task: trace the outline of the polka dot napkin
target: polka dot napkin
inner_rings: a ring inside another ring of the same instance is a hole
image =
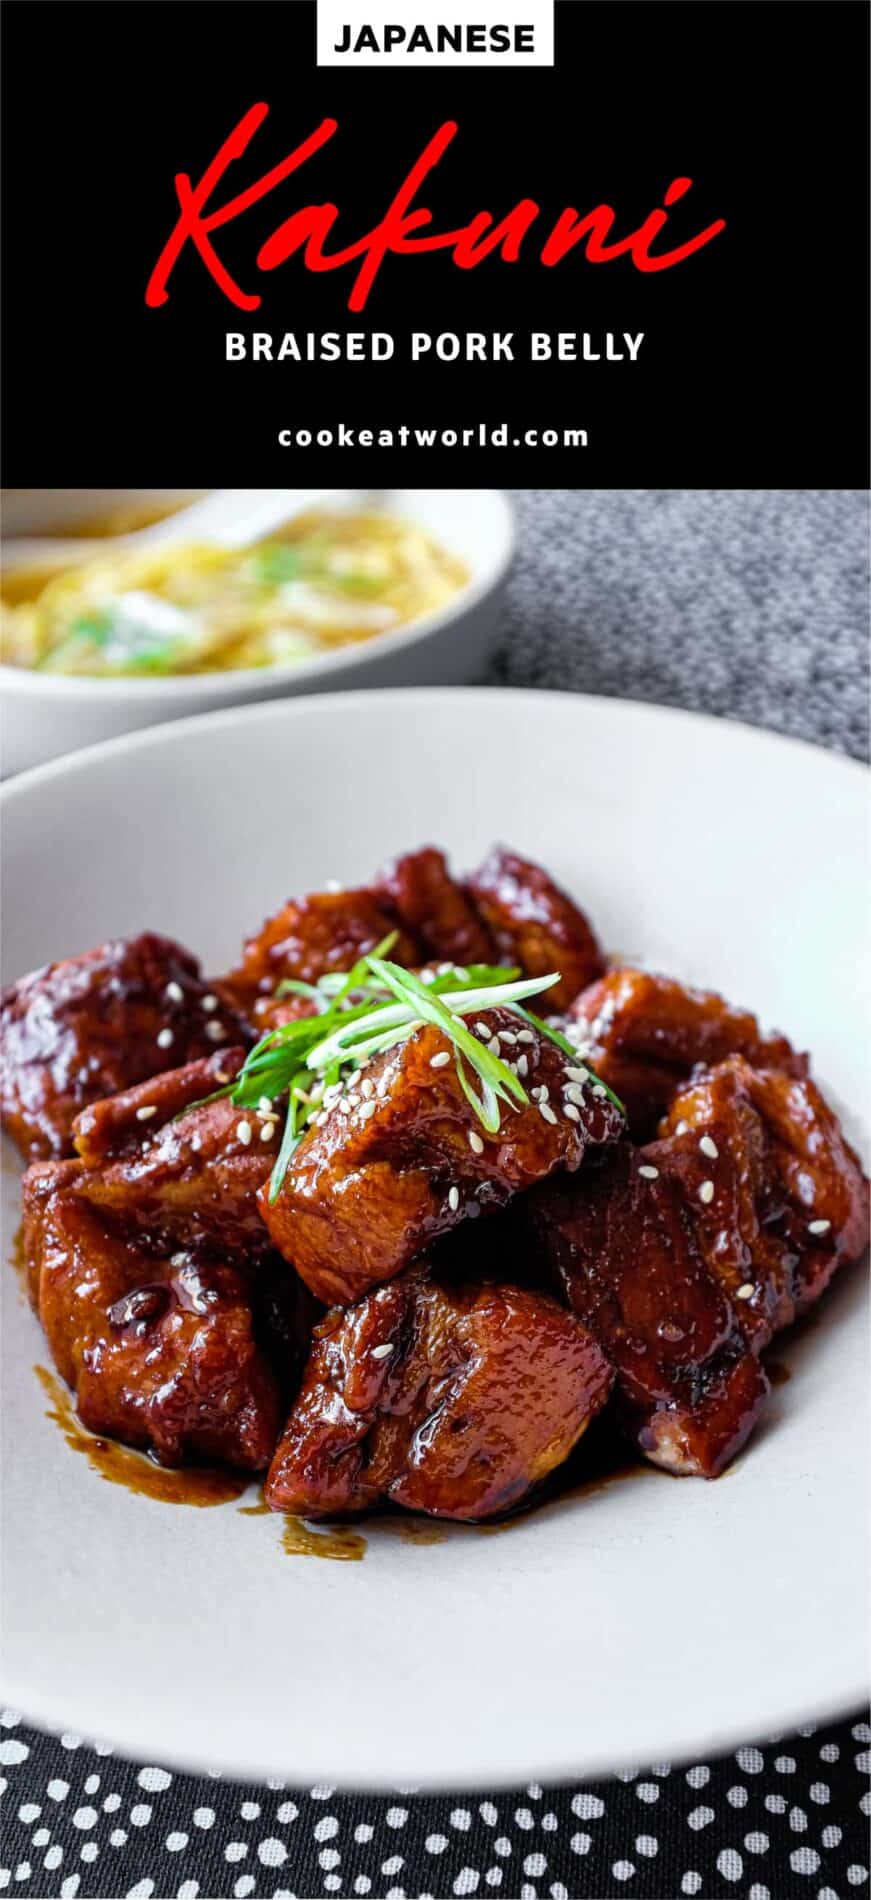
[[[411,1793],[349,1796],[328,1788],[250,1787],[132,1764],[69,1733],[59,1738],[34,1733],[6,1710],[0,1745],[5,1810],[0,1887],[23,1896],[127,1900],[291,1900],[295,1896],[371,1896],[373,1900],[406,1900],[492,1894],[495,1900],[668,1900],[695,1895],[704,1900],[863,1900],[869,1881],[867,1817],[871,1811],[871,1725],[858,1719],[744,1748],[711,1764],[657,1765],[596,1784],[429,1797]]]

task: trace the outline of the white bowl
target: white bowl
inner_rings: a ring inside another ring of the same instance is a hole
[[[10,774],[127,731],[228,705],[347,687],[464,683],[479,678],[491,642],[499,599],[514,549],[514,521],[508,500],[500,490],[402,489],[378,492],[379,505],[422,526],[442,545],[466,563],[471,579],[447,605],[393,632],[292,665],[153,680],[104,680],[48,674],[0,664],[0,751],[3,773]],[[6,535],[66,527],[119,504],[187,500],[192,490],[28,490],[9,493],[3,506]],[[359,492],[361,505],[371,505],[373,491],[340,491],[343,500]]]
[[[281,1521],[236,1508],[181,1509],[109,1484],[63,1440],[32,1368],[48,1351],[13,1273],[2,1273],[4,1690],[11,1704],[39,1723],[105,1739],[139,1758],[306,1784],[514,1787],[713,1753],[860,1705],[867,1680],[867,1347],[864,1274],[845,1271],[807,1329],[779,1340],[776,1358],[790,1370],[744,1454],[718,1483],[645,1473],[544,1503],[499,1534],[450,1524],[435,1544],[408,1542],[388,1522],[364,1523],[364,1562],[319,1562],[283,1551]],[[683,712],[571,695],[483,690],[339,694],[226,712],[126,737],[20,778],[1,795],[6,977],[111,936],[154,928],[187,941],[214,974],[238,956],[241,939],[289,893],[364,880],[390,855],[430,840],[444,844],[458,870],[473,866],[496,836],[541,859],[589,911],[606,944],[692,981],[716,985],[813,1052],[815,1070],[862,1145],[868,943],[860,865],[868,845],[862,768],[813,747]],[[1,1180],[10,1239],[19,1220],[19,1188],[11,1155]]]

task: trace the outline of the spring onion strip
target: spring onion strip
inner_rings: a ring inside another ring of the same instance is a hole
[[[375,1056],[402,1044],[428,1023],[441,1031],[453,1048],[456,1076],[470,1107],[490,1135],[499,1132],[501,1104],[511,1108],[526,1105],[529,1099],[520,1079],[506,1061],[467,1027],[463,1017],[494,1008],[505,1008],[549,1038],[575,1063],[582,1060],[567,1039],[524,1007],[526,1000],[544,993],[560,981],[559,973],[524,979],[515,967],[493,965],[441,966],[427,982],[387,957],[397,938],[394,932],[346,972],[329,971],[314,985],[291,979],[280,984],[277,995],[301,995],[313,1004],[313,1013],[269,1030],[249,1053],[236,1079],[207,1100],[229,1096],[237,1107],[258,1107],[264,1097],[271,1102],[287,1097],[287,1118],[278,1156],[269,1183],[269,1201],[276,1200],[294,1151],[324,1107],[324,1096],[330,1089],[342,1090],[350,1072],[358,1071]]]

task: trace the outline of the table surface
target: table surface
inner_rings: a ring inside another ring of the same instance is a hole
[[[537,1900],[738,1896],[744,1900],[847,1900],[868,1890],[871,1730],[862,1710],[829,1728],[753,1742],[717,1762],[676,1766],[660,1763],[599,1784],[441,1796],[336,1794],[332,1789],[251,1788],[122,1761],[103,1743],[37,1734],[5,1710],[0,1731],[0,1788],[5,1800],[0,1887],[27,1897],[150,1900],[365,1895],[381,1900],[478,1894]],[[864,758],[868,752],[868,496],[850,491],[535,491],[518,492],[519,549],[490,678],[508,684],[600,693],[689,707],[765,726]]]

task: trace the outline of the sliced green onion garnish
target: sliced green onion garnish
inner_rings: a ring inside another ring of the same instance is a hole
[[[559,973],[524,979],[513,966],[450,966],[427,982],[385,956],[396,940],[395,931],[347,972],[329,972],[313,985],[290,979],[280,985],[277,994],[301,994],[314,1004],[316,1013],[269,1030],[249,1053],[236,1079],[208,1100],[228,1095],[238,1107],[256,1107],[264,1096],[271,1102],[287,1097],[287,1118],[280,1149],[269,1183],[270,1203],[278,1197],[292,1155],[323,1106],[323,1094],[379,1054],[403,1044],[427,1023],[439,1029],[453,1047],[457,1079],[474,1113],[490,1135],[499,1132],[501,1106],[524,1106],[529,1099],[520,1079],[509,1065],[466,1026],[463,1018],[485,1009],[504,1008],[531,1024],[578,1064],[582,1060],[567,1039],[524,1007],[525,1001],[548,990],[560,981]]]

